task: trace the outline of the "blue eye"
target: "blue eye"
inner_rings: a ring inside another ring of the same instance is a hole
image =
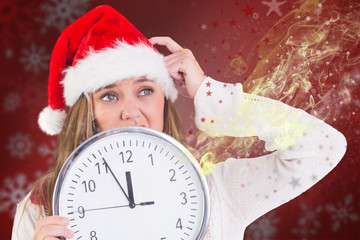
[[[146,88],[140,91],[140,95],[149,95],[153,93],[153,89],[149,88]]]
[[[116,95],[112,93],[106,93],[102,95],[101,98],[102,100],[107,101],[113,101],[118,99]]]

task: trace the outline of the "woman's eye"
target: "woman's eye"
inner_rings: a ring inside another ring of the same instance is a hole
[[[103,94],[101,97],[102,100],[107,101],[112,101],[117,100],[117,96],[115,94],[109,93],[105,93],[107,94]]]
[[[153,91],[151,88],[150,88],[146,88],[142,90],[141,89],[140,95],[149,95],[154,92]]]

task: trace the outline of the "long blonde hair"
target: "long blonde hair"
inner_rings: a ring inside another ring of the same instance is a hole
[[[58,137],[58,141],[56,154],[56,158],[54,166],[50,171],[36,182],[31,193],[31,200],[37,204],[44,206],[46,215],[48,216],[52,215],[52,204],[53,192],[56,180],[61,169],[70,154],[83,142],[87,139],[96,134],[97,130],[95,121],[94,121],[92,97],[87,98],[83,95],[79,99],[69,110],[61,132]],[[171,136],[183,144],[182,127],[180,119],[174,105],[170,100],[165,99],[164,112],[164,127],[163,132]]]

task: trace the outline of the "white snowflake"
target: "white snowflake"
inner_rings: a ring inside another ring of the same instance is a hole
[[[13,179],[11,178],[6,178],[3,180],[3,184],[1,189],[0,192],[0,212],[8,212],[11,218],[13,218],[15,214],[16,206],[16,204],[20,202],[25,196],[29,191],[31,188],[32,183],[29,183],[25,174],[19,173]]]
[[[230,44],[228,43],[224,43],[222,46],[223,50],[228,51],[230,48]]]
[[[10,152],[11,157],[16,157],[20,159],[23,159],[26,155],[30,155],[32,151],[33,142],[31,140],[29,135],[27,134],[17,133],[16,135],[9,137],[7,148]]]
[[[277,230],[276,225],[280,220],[278,217],[276,217],[274,212],[270,212],[257,220],[248,227],[246,233],[246,239],[255,239],[253,240],[262,239],[267,239],[272,238],[275,234]]]
[[[6,112],[13,112],[19,107],[21,102],[21,98],[19,94],[14,92],[10,92],[4,97],[3,106]]]
[[[205,24],[201,24],[200,27],[203,31],[207,30],[207,25]]]
[[[332,231],[336,232],[340,229],[341,225],[345,225],[349,222],[357,222],[359,217],[353,205],[354,196],[350,194],[345,197],[343,202],[339,202],[335,205],[331,204],[326,206],[326,210],[331,214],[332,226]]]
[[[41,156],[45,157],[49,157],[47,161],[49,165],[51,165],[53,164],[55,160],[56,148],[56,141],[53,140],[49,143],[51,144],[41,144],[38,148],[38,152]]]
[[[74,22],[78,18],[86,13],[88,6],[89,0],[50,0],[43,4],[41,7],[45,14],[45,19],[37,19],[45,25],[43,31],[46,31],[46,27],[54,27],[60,32],[67,26]]]
[[[213,46],[210,48],[210,52],[214,54],[217,52],[217,48],[214,46]]]
[[[22,51],[22,56],[19,61],[25,65],[25,71],[31,71],[36,74],[40,74],[40,70],[47,70],[48,68],[48,64],[50,59],[50,55],[46,54],[46,50],[45,47],[38,47],[34,44],[32,44],[29,49],[24,48]]]
[[[302,213],[302,217],[299,218],[297,227],[296,228],[292,228],[292,233],[298,236],[301,236],[302,239],[306,239],[311,236],[316,234],[318,229],[322,226],[319,220],[320,216],[321,213],[323,209],[321,206],[317,206],[313,209],[309,208],[305,203],[301,204]]]

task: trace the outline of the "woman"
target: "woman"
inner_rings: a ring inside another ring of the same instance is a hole
[[[346,148],[346,141],[343,135],[330,126],[301,110],[292,108],[280,102],[265,98],[243,93],[241,84],[224,84],[205,76],[190,50],[186,50],[169,38],[159,37],[148,40],[121,15],[109,6],[101,6],[88,13],[64,30],[54,48],[51,61],[49,80],[49,106],[43,110],[39,117],[39,123],[43,131],[51,135],[59,134],[56,163],[52,171],[38,181],[31,192],[18,206],[13,229],[12,239],[56,239],[59,235],[70,239],[74,233],[67,227],[69,220],[59,216],[52,216],[52,195],[56,179],[60,169],[71,152],[82,142],[98,132],[120,126],[142,126],[165,132],[181,142],[181,126],[173,104],[177,96],[175,85],[185,84],[187,93],[194,101],[196,111],[195,120],[198,128],[213,137],[222,136],[244,137],[256,136],[265,141],[265,149],[274,152],[261,157],[250,159],[221,159],[207,178],[211,198],[210,219],[205,239],[237,239],[243,237],[246,226],[259,217],[304,192],[334,168],[344,155]],[[152,47],[157,44],[165,46],[173,53],[164,58]],[[66,115],[64,106],[70,107]]]

